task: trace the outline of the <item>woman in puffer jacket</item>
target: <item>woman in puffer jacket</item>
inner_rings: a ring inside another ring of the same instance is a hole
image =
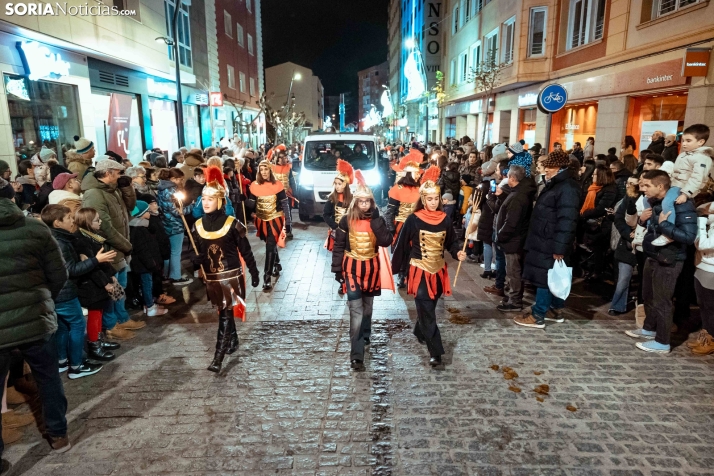
[[[164,261],[164,274],[175,285],[186,285],[192,282],[192,278],[183,278],[181,274],[181,254],[184,238],[184,227],[180,209],[175,194],[183,189],[184,175],[180,169],[161,169],[159,177],[159,183],[157,199],[162,216],[165,232],[169,237],[171,252],[170,258]],[[189,204],[183,204],[183,214],[191,214],[193,205]]]
[[[700,215],[698,222],[699,231],[695,245],[697,250],[695,260],[696,267],[695,276],[695,287],[703,328],[686,344],[694,355],[706,355],[714,353],[714,202],[710,202],[699,207],[698,211]]]

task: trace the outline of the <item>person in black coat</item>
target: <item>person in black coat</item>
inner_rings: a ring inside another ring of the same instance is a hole
[[[156,197],[149,194],[137,194],[137,200],[142,200],[148,204],[150,213],[148,230],[158,245],[160,251],[161,265],[162,271],[152,273],[152,278],[153,294],[155,303],[161,305],[167,305],[176,302],[175,299],[164,292],[162,283],[163,279],[163,261],[170,259],[170,242],[163,225]]]
[[[630,171],[626,169],[624,165],[621,161],[618,160],[610,164],[610,170],[613,172],[617,186],[617,195],[615,201],[615,203],[619,202],[626,195],[628,178],[632,175]]]
[[[679,154],[678,145],[676,135],[670,134],[665,137],[665,142],[664,147],[661,154],[665,161],[675,162],[677,157]]]
[[[664,133],[660,131],[657,131],[652,134],[652,140],[647,149],[651,150],[655,154],[661,155],[665,147],[665,140]]]
[[[617,246],[614,253],[614,257],[617,264],[618,277],[616,287],[608,313],[614,316],[627,312],[629,288],[634,268],[637,264],[637,258],[634,252],[632,243],[634,238],[637,216],[636,203],[640,195],[639,190],[639,179],[635,177],[629,177],[627,187],[627,193],[615,212],[613,225],[617,231],[619,238]]]
[[[671,186],[669,175],[663,170],[651,170],[644,173],[640,179],[640,186],[651,206],[640,214],[639,224],[647,228],[643,243],[643,247],[646,257],[642,280],[644,305],[646,316],[643,329],[627,330],[626,335],[635,338],[653,339],[637,343],[636,347],[647,352],[670,353],[670,334],[673,321],[673,297],[678,277],[682,271],[687,255],[687,247],[693,244],[697,236],[698,226],[696,209],[691,199],[675,206],[676,219],[674,224],[667,221],[669,213],[662,213],[662,201]],[[664,246],[654,246],[651,242],[661,235],[671,238],[671,242]]]
[[[511,165],[508,174],[508,186],[510,190],[500,206],[494,223],[495,241],[505,255],[506,269],[506,277],[509,284],[508,296],[497,306],[498,310],[505,312],[522,311],[523,288],[521,279],[522,269],[521,265],[524,245],[528,232],[533,201],[536,191],[535,183],[531,178],[527,178],[523,167],[518,165]],[[507,186],[499,187],[500,191]]]
[[[155,303],[153,292],[153,275],[158,273],[162,270],[161,259],[161,253],[158,243],[149,230],[151,213],[147,202],[137,200],[137,204],[132,212],[132,218],[129,223],[130,229],[130,241],[132,245],[132,252],[131,271],[141,284],[141,292],[145,313],[151,317],[166,314],[167,310]]]
[[[597,279],[602,272],[605,262],[605,256],[608,250],[612,224],[612,214],[607,212],[615,205],[618,191],[612,171],[604,166],[598,166],[593,175],[593,183],[589,188],[585,202],[581,210],[580,224],[584,232],[583,241],[584,246],[593,252],[593,260],[591,273],[586,276],[587,279]]]
[[[525,246],[526,253],[523,277],[536,287],[536,301],[530,313],[513,319],[515,323],[522,326],[536,328],[544,328],[546,315],[550,318],[562,322],[561,311],[564,306],[564,301],[552,295],[548,287],[548,272],[558,260],[565,260],[572,252],[580,206],[580,186],[567,169],[570,162],[568,155],[558,149],[549,154],[542,164],[545,171],[546,184],[535,204],[531,218],[530,229]]]
[[[111,263],[116,256],[116,251],[103,252],[103,250],[85,260],[81,260],[75,248],[76,242],[74,217],[69,208],[59,205],[49,205],[43,209],[41,216],[42,220],[51,230],[53,237],[57,240],[65,262],[69,278],[60,292],[54,300],[58,323],[58,327],[55,337],[57,343],[60,372],[67,370],[70,380],[94,374],[100,371],[103,366],[90,363],[84,360],[83,355],[85,336],[85,323],[78,295],[77,281],[80,277],[89,273],[101,263]]]
[[[483,250],[484,272],[480,275],[482,278],[489,279],[495,276],[495,270],[492,270],[493,259],[495,251],[493,244],[493,234],[494,214],[491,207],[489,207],[487,203],[491,188],[490,180],[484,180],[480,186],[483,199],[480,204],[481,215],[477,227],[477,239],[483,243]]]

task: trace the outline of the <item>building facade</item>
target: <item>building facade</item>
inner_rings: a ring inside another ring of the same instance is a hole
[[[358,72],[359,89],[358,89],[359,131],[364,131],[364,118],[368,115],[373,105],[376,110],[382,111],[383,107],[380,102],[386,90],[388,75],[388,62],[385,62]]]
[[[173,22],[176,0],[125,0],[122,4],[129,15],[112,14],[111,10],[95,10],[83,13],[79,8],[87,3],[71,0],[65,13],[54,4],[55,14],[21,14],[5,9],[0,14],[0,68],[4,87],[0,88],[0,159],[7,161],[16,170],[17,161],[32,156],[43,145],[54,149],[62,163],[66,151],[74,147],[74,135],[85,137],[95,143],[97,155],[111,149],[135,163],[142,160],[144,151],[157,147],[169,156],[178,149],[178,126],[182,127],[187,148],[204,148],[216,143],[222,134],[232,135],[232,117],[225,114],[226,107],[213,108],[209,104],[209,91],[222,91],[224,80],[220,76],[220,69],[216,16],[224,12],[216,7],[217,0],[191,0],[190,5],[182,2],[178,14],[178,44],[182,97],[177,102],[173,48],[166,43],[173,41]],[[258,39],[259,1],[251,0],[254,13],[249,28],[254,34],[254,54],[261,62],[253,61],[250,73],[255,80],[256,95],[261,93],[262,44]],[[183,121],[179,125],[177,108],[182,107]]]
[[[401,116],[400,103],[400,93],[401,51],[402,47],[401,30],[401,0],[390,0],[388,7],[388,82],[390,97],[394,114],[392,120],[392,126],[390,134],[394,131],[398,121]],[[394,140],[394,137],[389,138]]]
[[[324,90],[320,79],[314,75],[311,69],[290,62],[281,64],[265,69],[265,88],[268,101],[273,108],[279,109],[294,95],[294,112],[304,112],[307,118],[306,127],[313,131],[322,129],[325,115],[324,108]]]
[[[469,136],[480,147],[485,143],[510,142],[523,138],[529,145],[537,142],[551,150],[555,141],[570,149],[576,141],[582,144],[590,137],[595,138],[595,153],[605,153],[610,146],[619,149],[626,134],[634,137],[640,149],[645,148],[654,129],[675,134],[691,123],[714,124],[714,88],[711,84],[714,74],[710,65],[710,51],[714,43],[714,7],[707,2],[686,0],[553,0],[507,0],[499,2],[451,0],[448,7],[451,15],[442,62],[445,66],[447,101],[442,109],[441,138]],[[556,82],[563,85],[568,93],[566,106],[552,116],[550,141],[545,140],[549,117],[537,110],[536,103],[538,93],[545,85]],[[488,107],[483,92],[476,89],[472,80],[474,72],[491,58],[499,65],[500,79]],[[697,72],[685,67],[686,63],[700,65]]]

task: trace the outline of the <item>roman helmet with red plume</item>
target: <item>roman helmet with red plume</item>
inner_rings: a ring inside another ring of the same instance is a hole
[[[437,184],[441,171],[439,167],[433,165],[428,168],[424,174],[421,179],[420,194],[423,202],[425,196],[431,194],[435,193],[440,196],[440,188]]]
[[[277,153],[281,151],[285,151],[287,147],[283,144],[279,144],[269,150],[266,156],[266,160],[271,161],[274,153]]]
[[[398,164],[393,165],[392,168],[395,172],[404,174],[410,172],[415,180],[419,180],[421,174],[421,170],[419,166],[423,159],[423,154],[418,149],[412,148],[409,153],[400,160]]]
[[[222,201],[225,199],[226,193],[226,188],[222,170],[216,166],[210,166],[206,168],[204,175],[206,178],[206,182],[201,195],[215,198],[219,200],[219,209],[222,205]]]
[[[372,191],[366,182],[366,181],[360,169],[354,170],[354,178],[357,185],[353,193],[353,201],[359,198],[365,198],[374,199]]]
[[[354,182],[354,176],[355,172],[351,164],[341,159],[337,159],[337,174],[335,178],[339,179],[345,182],[349,185]]]

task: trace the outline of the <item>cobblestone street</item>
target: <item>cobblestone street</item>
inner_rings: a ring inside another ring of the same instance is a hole
[[[446,347],[445,370],[429,369],[427,352],[411,333],[415,317],[413,298],[389,292],[375,300],[373,335],[362,374],[349,370],[349,333],[346,305],[329,270],[329,253],[322,247],[327,227],[314,221],[304,230],[297,224],[294,238],[281,253],[283,273],[271,294],[252,289],[247,300],[248,322],[238,324],[240,351],[228,357],[219,375],[205,371],[212,357],[217,321],[199,281],[172,294],[179,300],[164,317],[146,319],[149,325],[118,351],[120,357],[93,377],[65,382],[72,451],[52,456],[37,427],[26,427],[23,440],[5,448],[12,475],[156,474],[483,475],[714,475],[714,357],[695,357],[681,344],[669,355],[647,354],[635,349],[635,341],[622,333],[635,322],[633,313],[615,318],[606,315],[608,303],[577,285],[569,298],[565,324],[549,324],[545,331],[519,328],[495,308],[499,298],[482,293],[481,267],[465,262],[453,296],[438,304],[439,323]],[[251,240],[261,271],[263,248],[253,236]],[[457,264],[448,258],[452,281]],[[29,412],[26,404],[15,411]]]

